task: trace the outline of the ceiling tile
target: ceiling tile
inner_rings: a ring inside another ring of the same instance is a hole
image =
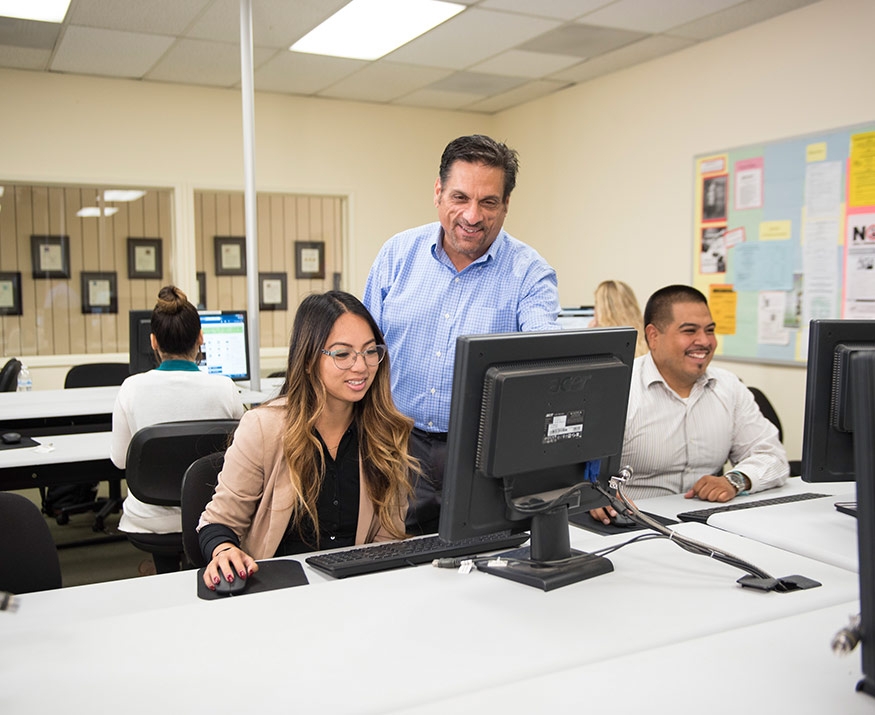
[[[465,106],[464,110],[490,113],[495,113],[548,95],[567,87],[570,83],[545,80],[537,80],[526,84],[502,94],[479,101]]]
[[[145,1],[93,0],[79,0],[72,4],[68,24],[151,34],[180,35],[212,0],[153,0]]]
[[[628,44],[646,36],[641,33],[575,23],[560,27],[537,38],[520,45],[519,49],[546,53],[561,54],[583,58],[596,56]]]
[[[744,0],[660,0],[656,3],[652,0],[618,0],[611,4],[586,16],[585,20],[588,24],[653,33],[661,32],[680,24],[686,23],[737,4]]]
[[[501,76],[497,75],[463,71],[454,73],[429,85],[429,89],[435,89],[454,92],[461,92],[483,96],[489,96],[506,91],[526,82],[526,78]]]
[[[29,48],[51,50],[60,34],[61,25],[53,23],[30,21],[13,18],[0,17],[0,45],[10,45]]]
[[[338,82],[327,89],[318,93],[319,96],[362,101],[389,102],[419,89],[426,87],[448,75],[451,71],[432,68],[411,66],[381,61],[366,66],[361,70]]]
[[[470,8],[422,36],[413,40],[386,57],[393,61],[426,66],[464,69],[550,30],[560,25],[557,21],[528,17],[507,13],[482,10]]]
[[[695,42],[681,38],[674,38],[660,35],[646,38],[636,43],[598,57],[593,58],[578,65],[553,74],[549,78],[571,82],[583,82],[598,76],[647,61],[686,48]]]
[[[670,35],[699,40],[707,40],[771,18],[784,13],[820,1],[818,0],[749,0],[686,24],[671,28]]]
[[[141,78],[173,43],[173,37],[75,26],[68,26],[63,34],[51,63],[50,69],[56,71],[119,77]]]
[[[311,94],[328,87],[367,65],[364,61],[299,53],[282,50],[255,71],[255,86],[257,90],[306,94]]]
[[[231,43],[223,43],[189,39],[178,40],[153,68],[146,75],[146,79],[182,83],[229,87],[239,86],[241,78],[241,62],[239,45]],[[255,47],[253,51],[253,61],[256,66],[270,58],[274,50]]]
[[[17,69],[34,70],[46,70],[51,56],[51,50],[38,49],[26,47],[18,47],[10,45],[0,45],[0,67],[5,67]]]
[[[473,95],[463,92],[453,92],[430,89],[424,89],[415,91],[392,102],[392,104],[405,106],[420,107],[449,110],[457,110],[471,103]]]
[[[589,12],[609,4],[615,0],[535,0],[483,0],[479,6],[483,8],[515,12],[543,17],[567,20],[576,19]]]
[[[253,45],[286,49],[298,39],[347,4],[349,0],[258,0],[252,3],[252,23]],[[240,0],[215,0],[186,33],[187,37],[228,42],[240,42]]]
[[[580,57],[518,50],[510,50],[470,68],[473,71],[510,76],[534,78],[540,78],[580,62]]]

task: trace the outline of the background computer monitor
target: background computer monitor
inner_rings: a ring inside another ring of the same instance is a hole
[[[204,339],[201,357],[198,361],[198,366],[204,373],[225,375],[235,381],[250,380],[247,311],[199,311]]]
[[[134,374],[154,369],[158,363],[150,342],[152,310],[130,310],[129,315],[129,372]]]
[[[594,306],[582,306],[573,308],[562,308],[559,313],[557,320],[559,324],[563,329],[570,330],[585,329],[590,327],[590,324],[594,317]]]
[[[236,381],[250,379],[247,315],[245,311],[199,311],[201,326],[204,337],[201,355],[198,360],[198,368],[207,373],[224,375]],[[157,367],[158,363],[150,342],[152,310],[131,310],[129,317],[129,357],[131,374],[147,371]]]
[[[812,320],[810,326],[803,436],[802,479],[807,482],[855,481],[852,400],[857,391],[851,378],[851,356],[857,352],[875,350],[875,321],[853,320]]]
[[[543,564],[571,557],[568,516],[607,504],[606,498],[590,485],[594,478],[605,488],[611,475],[619,470],[636,334],[631,328],[603,328],[585,330],[464,336],[457,338],[447,455],[439,531],[441,538],[452,541],[507,530],[531,529],[531,547],[524,555],[530,561],[493,571],[486,567],[478,568],[547,590],[611,570],[610,562],[593,558],[571,560],[562,567],[543,568]]]

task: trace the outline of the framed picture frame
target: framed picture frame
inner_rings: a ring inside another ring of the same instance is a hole
[[[259,309],[265,311],[284,311],[288,309],[287,292],[287,273],[259,273]]]
[[[162,238],[136,238],[130,237],[127,239],[128,279],[161,279],[163,275],[163,261]]]
[[[214,240],[215,252],[215,271],[217,276],[246,276],[246,260],[245,237],[215,236]]]
[[[295,241],[295,257],[296,279],[324,279],[325,275],[325,243],[317,241]]]
[[[70,278],[70,262],[69,235],[31,235],[31,251],[33,279]]]
[[[22,315],[21,276],[21,272],[0,272],[0,316],[13,316]]]
[[[117,277],[117,272],[81,272],[80,277],[81,284],[82,314],[118,314]]]
[[[206,294],[206,272],[196,272],[197,292],[197,301],[196,306],[198,310],[206,310],[206,305],[207,301]]]

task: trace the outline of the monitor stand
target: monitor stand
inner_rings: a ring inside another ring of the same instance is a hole
[[[613,564],[606,558],[570,549],[568,507],[563,505],[550,511],[533,515],[531,529],[531,546],[505,552],[494,557],[477,563],[478,570],[547,591],[581,581],[613,571]]]

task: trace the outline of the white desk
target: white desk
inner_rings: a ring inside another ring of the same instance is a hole
[[[70,483],[72,475],[79,475],[93,481],[116,479],[123,476],[123,471],[116,468],[109,459],[111,432],[84,432],[86,433],[40,436],[33,438],[44,447],[51,446],[50,451],[35,447],[0,450],[0,490],[22,489]],[[71,469],[69,465],[75,465],[76,469]]]
[[[307,570],[312,585],[209,602],[196,599],[194,571],[22,596],[18,614],[0,613],[0,708],[7,713],[29,712],[43,702],[46,672],[70,711],[117,712],[120,706],[128,713],[181,712],[207,708],[212,712],[388,712],[441,701],[451,694],[470,694],[687,641],[855,601],[858,581],[854,573],[698,524],[686,524],[680,530],[725,547],[779,576],[798,572],[823,582],[822,588],[788,594],[751,592],[734,584],[740,572],[712,560],[688,554],[665,539],[631,545],[611,555],[615,572],[547,593],[479,572],[466,575],[425,566],[333,581]],[[624,540],[625,536],[603,537],[574,529],[574,546],[603,545]],[[99,659],[99,688],[94,689],[95,659],[82,653],[106,653],[108,634],[114,634],[113,656]],[[672,695],[656,692],[650,702],[662,712],[678,705]],[[630,682],[648,676],[633,670]],[[798,704],[790,687],[787,702]]]
[[[844,482],[830,483],[807,483],[798,478],[792,478],[782,487],[757,493],[740,499],[756,501],[791,493],[812,492],[832,495],[825,498],[725,512],[708,518],[709,525],[814,559],[856,572],[858,567],[857,522],[853,517],[837,512],[834,506],[836,501],[856,500],[852,484]],[[665,516],[672,517],[681,512],[717,506],[696,500],[684,499],[681,494],[635,502],[640,509]]]
[[[401,711],[411,715],[458,715],[492,713],[647,713],[700,714],[777,713],[869,715],[875,711],[875,699],[854,689],[861,676],[859,648],[844,658],[833,654],[829,646],[832,636],[860,609],[857,601],[828,608],[611,659],[474,692],[457,693],[450,687],[443,699]]]

